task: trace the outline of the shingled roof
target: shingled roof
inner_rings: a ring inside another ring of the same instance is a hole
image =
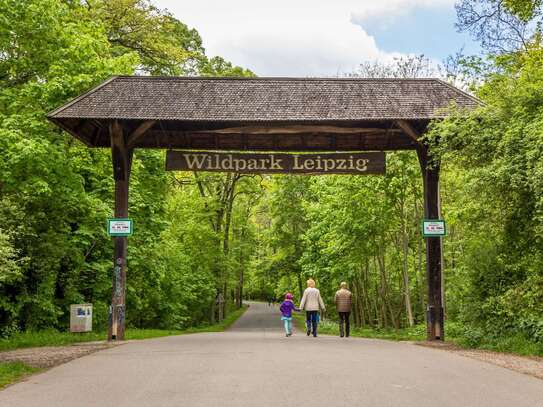
[[[375,79],[241,78],[169,77],[119,76],[111,79],[50,114],[49,118],[165,120],[188,121],[290,121],[321,121],[414,119],[418,120],[442,118],[446,115],[446,109],[453,103],[462,108],[474,108],[478,103],[477,99],[440,80],[434,79]]]
[[[462,109],[474,109],[479,103],[477,99],[442,81],[435,79],[380,79],[246,78],[164,77],[121,76],[114,77],[49,114],[49,119],[91,147],[110,147],[109,124],[116,119],[133,141],[132,147],[155,148],[176,148],[234,150],[328,151],[411,149],[416,147],[417,143],[413,136],[405,133],[398,120],[407,120],[418,132],[423,132],[430,120],[444,118],[452,104]]]

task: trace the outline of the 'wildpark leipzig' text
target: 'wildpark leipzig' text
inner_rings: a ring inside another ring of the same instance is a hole
[[[264,154],[248,153],[219,153],[176,151],[168,151],[166,165],[167,170],[196,171],[233,172],[244,173],[294,173],[317,174],[383,174],[385,170],[385,152],[349,153],[317,154],[280,154],[268,153]]]

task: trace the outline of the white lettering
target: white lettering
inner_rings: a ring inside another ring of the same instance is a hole
[[[315,163],[313,159],[307,159],[304,161],[304,165],[305,169],[312,170],[314,167]]]
[[[353,162],[354,160],[352,154],[349,158],[349,169],[353,170],[354,168],[354,162]]]
[[[300,170],[304,168],[301,164],[300,166],[299,159],[300,157],[297,155],[292,156],[294,157],[293,165],[292,170]]]
[[[188,169],[195,169],[193,168],[201,169],[203,166],[205,161],[208,156],[205,154],[183,154],[187,164]]]
[[[318,170],[322,170],[322,168],[321,163],[322,165],[321,157],[322,156],[318,155],[316,161],[317,165],[315,169]]]
[[[356,168],[358,171],[365,172],[367,169],[367,165],[369,161],[368,159],[359,159],[357,160],[356,161]]]
[[[233,163],[232,155],[228,153],[227,158],[225,158],[221,161],[221,165],[220,168],[226,170],[234,170]]]
[[[234,162],[235,171],[238,172],[246,169],[247,165],[247,161],[244,159],[235,159]]]
[[[282,170],[283,168],[281,165],[282,159],[276,159],[274,155],[270,155],[271,164],[270,165],[270,170]]]
[[[333,159],[325,159],[324,162],[324,171],[326,172],[329,170],[333,170],[335,167],[335,160]]]

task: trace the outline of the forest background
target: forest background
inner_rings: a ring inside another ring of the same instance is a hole
[[[415,153],[388,153],[386,176],[252,176],[237,174],[165,173],[163,152],[138,150],[134,158],[130,195],[130,216],[135,222],[135,234],[130,238],[127,287],[127,322],[131,327],[179,329],[213,322],[218,314],[217,295],[224,297],[224,313],[244,298],[263,299],[292,291],[298,299],[308,277],[315,278],[329,307],[328,317],[334,318],[332,298],[341,280],[350,283],[354,296],[354,321],[357,326],[383,330],[423,326],[426,306],[424,241],[421,235],[422,181]],[[239,76],[255,75],[219,57],[207,57],[199,33],[146,0],[0,0],[0,295],[0,336],[7,338],[17,332],[67,328],[70,303],[94,303],[96,329],[105,329],[111,294],[112,245],[104,224],[113,209],[113,185],[110,151],[89,149],[45,120],[46,113],[115,74]],[[541,0],[461,0],[457,5],[458,29],[471,32],[485,51],[479,56],[453,55],[439,68],[422,56],[403,57],[390,64],[361,62],[360,69],[348,76],[411,77],[439,76],[475,93],[485,104],[467,117],[453,113],[449,119],[432,125],[428,138],[435,158],[442,160],[441,201],[449,232],[444,245],[444,270],[448,332],[473,347],[500,342],[505,348],[526,347],[533,353],[543,353],[543,52],[541,40]]]

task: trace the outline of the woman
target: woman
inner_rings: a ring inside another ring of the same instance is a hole
[[[299,308],[306,311],[306,315],[307,335],[308,336],[312,333],[314,337],[317,337],[317,323],[319,309],[325,312],[325,306],[319,291],[315,286],[315,282],[312,278],[307,281],[307,287],[304,292]]]

